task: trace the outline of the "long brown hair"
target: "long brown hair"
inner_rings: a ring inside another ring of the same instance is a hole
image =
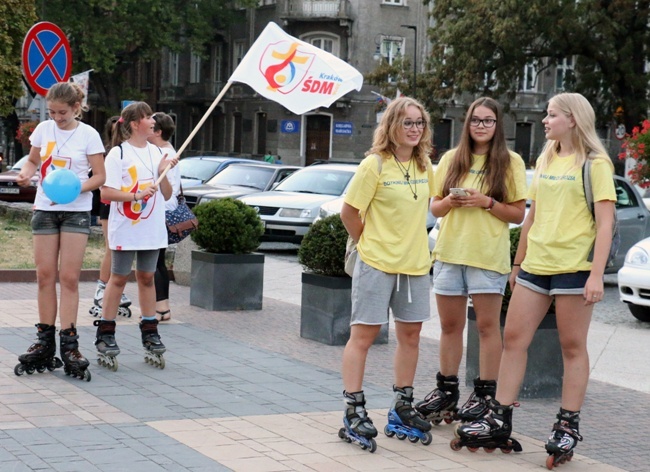
[[[430,162],[429,156],[431,151],[432,134],[430,124],[430,116],[422,104],[416,100],[408,97],[401,97],[392,101],[387,108],[374,132],[372,148],[366,152],[366,156],[372,154],[380,154],[384,160],[390,155],[394,154],[397,147],[398,139],[398,132],[402,126],[402,123],[408,107],[411,106],[417,107],[426,123],[426,124],[419,142],[417,146],[413,148],[413,156],[420,171],[424,172]]]
[[[513,179],[510,167],[510,154],[506,143],[503,124],[503,115],[500,105],[493,98],[483,97],[474,101],[469,108],[466,115],[458,147],[454,151],[454,156],[449,165],[442,191],[443,197],[449,195],[449,189],[462,186],[462,182],[468,174],[473,164],[472,151],[474,147],[474,143],[470,133],[470,123],[475,109],[482,106],[491,110],[496,116],[495,132],[489,146],[480,180],[481,191],[500,202],[506,201],[507,195],[508,181]]]

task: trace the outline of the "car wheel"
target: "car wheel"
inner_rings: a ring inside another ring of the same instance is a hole
[[[650,322],[650,307],[631,304],[628,304],[629,309],[633,316],[637,319],[644,322]]]

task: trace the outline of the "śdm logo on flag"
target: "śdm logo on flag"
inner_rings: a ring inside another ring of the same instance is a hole
[[[299,40],[287,34],[276,23],[269,23],[250,49],[230,78],[229,82],[242,82],[250,86],[259,94],[282,105],[296,114],[301,114],[321,106],[327,107],[351,90],[360,90],[363,82],[363,77],[357,70],[333,55],[312,45]]]

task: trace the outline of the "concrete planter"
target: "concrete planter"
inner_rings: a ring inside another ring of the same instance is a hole
[[[563,373],[563,367],[562,354],[558,334],[555,313],[548,313],[535,334],[528,350],[528,358],[526,372],[519,396],[521,398],[552,398],[561,396]],[[466,374],[466,386],[473,386],[473,379],[479,377],[479,339],[476,324],[476,314],[472,305],[469,305],[467,313]],[[505,324],[505,317],[501,317],[501,332]]]
[[[300,336],[304,338],[313,340],[330,345],[345,345],[349,339],[350,333],[351,305],[351,277],[336,277],[326,276],[309,273],[302,273],[301,323]],[[388,340],[388,324],[385,324],[376,339],[374,344],[386,344]]]
[[[199,251],[192,251],[190,295],[190,304],[214,311],[258,310],[262,309],[264,271],[264,255],[256,253],[246,254],[216,254]]]

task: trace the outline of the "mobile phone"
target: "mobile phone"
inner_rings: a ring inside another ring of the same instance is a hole
[[[461,188],[450,188],[450,192],[452,195],[461,196],[469,196],[470,194],[465,189]]]

